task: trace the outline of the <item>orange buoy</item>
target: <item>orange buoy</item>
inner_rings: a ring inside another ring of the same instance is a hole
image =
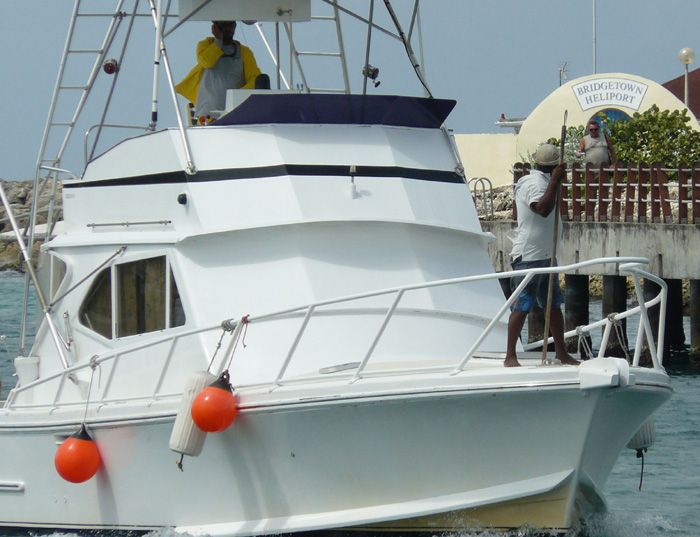
[[[230,384],[228,372],[224,371],[219,378],[199,393],[192,403],[191,410],[192,419],[199,428],[206,432],[215,433],[223,431],[231,425],[237,412],[237,399]]]
[[[99,468],[101,460],[97,446],[86,430],[84,423],[80,430],[65,440],[58,449],[55,456],[55,466],[57,471],[62,478],[72,483],[81,483],[86,481],[93,477]]]

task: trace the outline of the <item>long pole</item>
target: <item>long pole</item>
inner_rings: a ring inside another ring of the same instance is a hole
[[[50,314],[51,310],[49,306],[33,266],[31,257],[24,241],[19,227],[14,216],[2,185],[0,183],[0,202],[4,207],[10,224],[15,235],[16,240],[24,260],[26,269],[34,285],[43,315],[52,338],[55,344],[59,357],[64,369],[68,369],[70,365],[64,351],[62,341]],[[23,355],[23,349],[20,349],[20,355]]]
[[[593,0],[593,74],[597,74],[597,29],[596,8],[596,0]]]
[[[549,273],[547,299],[543,340],[542,362],[546,362],[548,344],[551,313],[551,305],[555,272]],[[557,186],[555,201],[554,229],[550,267],[554,267],[556,263],[556,254],[558,239],[559,216],[560,210],[559,203],[561,186]],[[561,165],[564,161],[564,150],[566,135],[566,126],[568,110],[565,110],[563,124],[561,129],[560,150],[559,162]]]

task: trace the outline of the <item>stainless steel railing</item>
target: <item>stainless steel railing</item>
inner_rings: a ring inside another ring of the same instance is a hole
[[[338,369],[338,374],[333,375],[334,380],[345,378],[350,383],[369,377],[442,372],[449,375],[457,375],[465,371],[468,363],[479,351],[486,352],[494,350],[480,348],[496,326],[500,323],[521,289],[537,274],[568,272],[598,264],[617,264],[621,274],[630,274],[634,280],[639,305],[635,307],[567,333],[566,338],[605,327],[598,357],[604,356],[612,327],[617,321],[636,315],[641,318],[632,365],[639,366],[643,336],[647,338],[652,368],[662,370],[666,287],[663,280],[641,269],[648,262],[645,258],[625,258],[600,258],[565,266],[471,276],[396,287],[330,299],[266,314],[226,320],[219,325],[198,328],[168,335],[99,355],[12,390],[5,404],[6,409],[40,406],[84,405],[85,402],[62,403],[60,399],[63,386],[81,371],[113,361],[104,389],[90,403],[106,404],[112,402],[132,400],[153,400],[181,395],[162,391],[163,382],[173,354],[181,341],[206,335],[215,339],[217,333],[221,331],[219,341],[209,362],[209,369],[216,374],[227,368],[236,345],[246,326],[292,317],[300,318],[301,322],[282,364],[271,382],[264,385],[273,390],[283,385],[305,383],[328,379],[328,372],[289,378],[284,376],[296,356],[299,345],[313,320],[321,315],[316,311],[323,306],[348,304],[372,297],[393,296],[391,304],[385,308],[372,308],[372,313],[383,313],[384,317],[366,352],[359,361]],[[489,319],[486,327],[463,356],[451,363],[428,366],[367,370],[387,327],[396,314],[403,298],[413,292],[426,289],[512,277],[524,275],[524,280],[493,317]],[[130,397],[109,398],[108,393],[122,358],[145,350],[158,348],[166,354],[161,371],[153,376],[153,390]],[[18,394],[57,380],[53,401],[37,404],[16,404]],[[640,278],[650,279],[660,285],[662,291],[651,300],[644,302]],[[648,314],[648,309],[658,304],[660,308],[657,347]],[[220,360],[214,360],[227,334],[230,338]],[[539,342],[525,346],[526,350],[544,343]],[[202,364],[207,360],[205,350],[202,346]],[[366,314],[369,310],[365,308],[352,313]]]

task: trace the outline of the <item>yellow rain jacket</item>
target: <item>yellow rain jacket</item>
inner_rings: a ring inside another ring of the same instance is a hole
[[[215,43],[215,37],[208,37],[198,43],[197,48],[197,64],[175,88],[178,93],[182,95],[195,105],[202,74],[205,68],[213,68],[219,59],[224,53],[222,49]],[[241,45],[239,41],[234,41],[240,49],[246,83],[241,89],[254,89],[257,76],[261,74],[252,51],[248,47]]]

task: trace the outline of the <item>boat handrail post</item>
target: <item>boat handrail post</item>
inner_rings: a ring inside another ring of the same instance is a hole
[[[40,285],[33,266],[32,261],[7,198],[1,183],[0,186],[0,197],[25,262],[26,269],[34,285],[42,310],[48,328],[54,341],[59,357],[64,369],[66,369],[70,367],[63,348],[63,343],[50,315],[50,309]]]
[[[384,319],[368,351],[350,381],[350,384],[352,384],[361,378],[361,375],[365,368],[381,338],[400,301],[404,294],[405,289],[399,289],[395,299],[385,315]]]
[[[481,344],[490,333],[495,325],[502,317],[532,278],[534,277],[534,272],[527,273],[522,281],[492,319],[487,326],[474,343],[460,362],[449,374],[452,376],[459,374]],[[507,276],[500,276],[499,279]]]
[[[599,347],[599,351],[598,356],[599,358],[604,357],[604,354],[607,347],[612,329],[613,324],[610,319],[606,319],[603,333]],[[621,340],[620,344],[624,343]]]
[[[302,323],[282,365],[276,378],[269,391],[271,391],[280,386],[281,385],[281,381],[295,352],[297,347],[314,311],[315,311],[316,305],[311,304],[308,308]]]
[[[634,263],[619,266],[621,272],[630,274],[633,278],[640,314],[640,327],[638,331],[633,365],[638,366],[641,355],[642,337],[646,334],[653,367],[663,370],[663,358],[665,323],[667,303],[667,284],[663,279],[639,268],[638,264]],[[640,280],[642,277],[656,283],[660,288],[659,294],[651,300],[645,301]],[[648,314],[648,308],[657,304],[659,302],[659,319],[657,336],[658,340],[658,347],[654,342],[653,333]]]
[[[633,274],[633,279],[640,306],[640,328],[637,336],[645,333],[647,337],[647,342],[650,355],[654,368],[662,368],[663,350],[663,334],[665,311],[666,283],[659,278],[653,277],[649,273],[644,276],[660,285],[661,291],[659,294],[662,298],[660,306],[659,321],[658,348],[654,342],[653,331],[649,319],[647,305],[643,297],[643,291],[639,279],[640,274]],[[635,351],[635,365],[638,365],[641,354],[641,337],[638,337],[640,350],[639,353]]]

